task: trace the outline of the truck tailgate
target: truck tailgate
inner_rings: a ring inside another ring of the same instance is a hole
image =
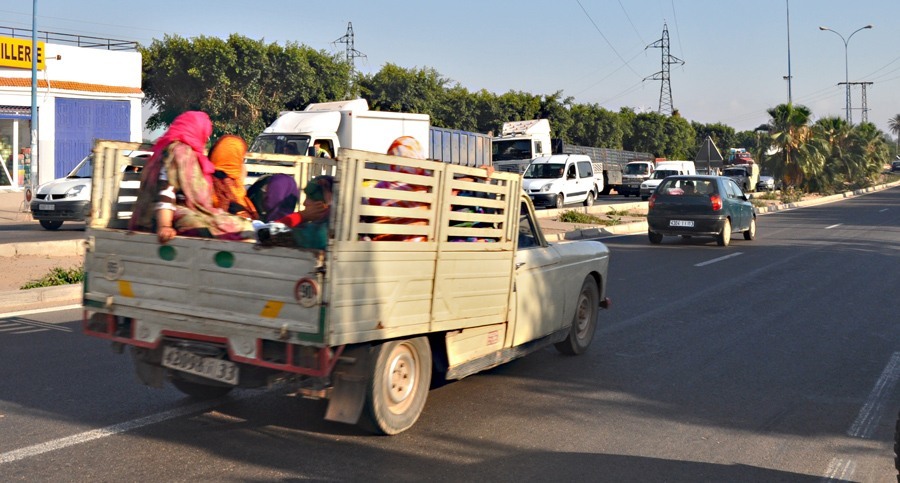
[[[298,300],[298,281],[308,277],[316,280],[319,251],[292,248],[270,247],[261,248],[249,243],[180,237],[165,245],[159,245],[156,235],[115,230],[89,230],[85,261],[85,306],[117,315],[136,318],[152,325],[151,331],[196,331],[196,322],[202,322],[205,330],[217,326],[207,335],[230,334],[249,331],[260,338],[259,329],[267,330],[272,338],[284,337],[285,333],[294,333],[295,337],[310,341],[322,341],[321,314],[317,303],[305,308]]]

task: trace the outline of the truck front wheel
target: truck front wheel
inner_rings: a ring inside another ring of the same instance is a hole
[[[570,331],[566,339],[554,345],[561,353],[569,355],[578,355],[586,351],[592,341],[596,328],[599,306],[599,291],[596,282],[593,277],[587,276],[576,301],[575,310]]]
[[[564,205],[564,200],[563,195],[564,194],[560,193],[557,195],[556,202],[556,208],[559,209],[563,209]]]
[[[423,410],[429,389],[432,370],[432,360],[430,346],[426,338],[420,337],[414,339],[390,341],[379,345],[375,348],[373,371],[367,386],[365,405],[361,425],[376,434],[394,435],[406,430],[414,424]]]

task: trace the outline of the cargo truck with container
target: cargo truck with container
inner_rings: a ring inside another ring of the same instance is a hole
[[[598,323],[599,309],[607,307],[609,250],[599,240],[548,242],[539,228],[531,200],[522,192],[520,175],[497,172],[489,177],[484,169],[340,148],[333,159],[292,155],[247,153],[248,172],[291,174],[302,187],[314,174],[333,173],[334,200],[327,227],[327,247],[323,250],[181,236],[161,245],[154,233],[128,231],[129,194],[123,184],[123,167],[144,163],[124,154],[137,144],[101,141],[95,145],[91,213],[86,236],[83,331],[110,342],[120,354],[128,347],[140,382],[157,388],[167,383],[194,398],[221,398],[234,388],[263,388],[273,384],[289,385],[295,394],[329,400],[325,419],[358,424],[379,434],[395,434],[410,428],[421,413],[432,381],[460,379],[551,345],[567,355],[586,352]],[[408,190],[385,188],[398,183],[419,187]],[[387,206],[370,202],[376,199],[400,200]],[[395,241],[378,241],[377,235],[392,235]],[[425,241],[402,241],[411,235]]]
[[[402,113],[370,110],[366,99],[309,104],[303,111],[285,111],[255,139],[250,148],[252,152],[271,154],[295,154],[316,156],[316,144],[331,156],[342,148],[385,153],[396,138],[409,135],[418,141],[428,158],[459,165],[477,167],[491,164],[491,137],[485,134],[433,127],[427,114]]]

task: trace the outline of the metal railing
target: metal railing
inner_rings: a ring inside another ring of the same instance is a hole
[[[44,31],[38,30],[37,35],[38,40],[48,43],[71,45],[88,48],[102,48],[108,50],[121,51],[125,50],[130,51],[138,50],[139,42],[117,39]],[[33,30],[20,28],[0,26],[0,36],[31,39]]]

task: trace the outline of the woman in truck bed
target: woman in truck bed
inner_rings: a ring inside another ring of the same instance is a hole
[[[206,144],[212,132],[212,124],[207,114],[199,111],[188,111],[178,116],[163,135],[155,143],[152,155],[142,172],[141,185],[129,227],[134,230],[156,232],[160,243],[167,243],[177,234],[181,235],[211,237],[236,240],[243,239],[255,239],[255,233],[250,220],[233,215],[214,207],[212,200],[212,175],[216,168],[204,153]]]

